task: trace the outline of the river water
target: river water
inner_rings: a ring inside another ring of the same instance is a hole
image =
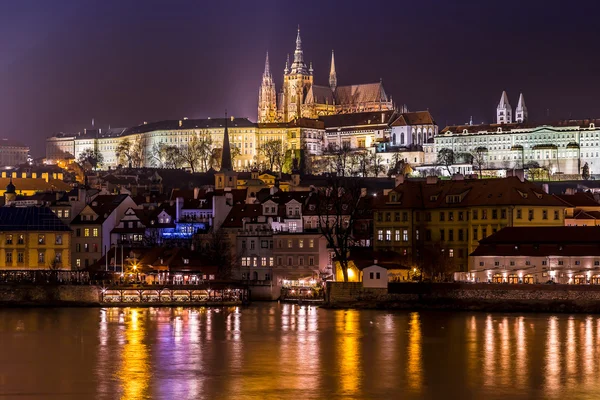
[[[209,309],[199,308],[112,308],[0,309],[0,399],[318,399],[337,398],[360,399],[493,399],[497,398],[600,399],[600,316],[573,315],[460,313],[442,312],[407,312],[328,310],[307,306],[269,303],[240,308]]]

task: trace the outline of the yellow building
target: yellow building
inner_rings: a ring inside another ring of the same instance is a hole
[[[479,241],[507,226],[563,226],[565,204],[555,197],[544,192],[539,186],[516,177],[480,180],[474,179],[459,179],[442,181],[430,176],[426,181],[398,179],[396,188],[388,192],[376,207],[374,215],[374,248],[378,250],[392,250],[408,258],[410,266],[418,268],[429,262],[442,272],[465,271],[469,268],[469,254],[473,252]]]
[[[69,191],[72,187],[63,181],[64,177],[62,172],[58,172],[50,173],[46,172],[42,173],[28,172],[2,171],[0,174],[0,196],[3,196],[5,192],[5,188],[12,183],[18,195],[25,195],[29,196],[38,192],[59,191]]]
[[[71,236],[71,231],[49,208],[41,207],[1,207],[0,212],[0,269],[22,270],[31,269],[54,269],[71,270],[70,256]]]

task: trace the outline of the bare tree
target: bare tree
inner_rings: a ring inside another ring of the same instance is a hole
[[[360,208],[361,198],[361,189],[360,182],[357,178],[338,177],[329,180],[328,185],[312,193],[308,203],[314,203],[318,219],[318,227],[320,232],[326,240],[329,248],[332,250],[336,259],[339,263],[343,273],[344,281],[348,282],[348,274],[349,252],[350,248],[354,243],[352,233],[352,229]]]
[[[441,281],[447,279],[455,270],[453,259],[453,254],[451,254],[449,249],[444,249],[441,242],[433,242],[423,246],[423,253],[421,261],[421,273],[426,277],[434,281]]]
[[[116,147],[115,152],[116,159],[119,164],[127,166],[131,166],[132,162],[132,144],[129,138],[125,138],[120,141]]]
[[[479,174],[479,178],[483,177],[482,176],[482,170],[485,164],[485,159],[487,155],[488,151],[487,148],[483,147],[478,147],[471,152],[473,169],[474,168],[477,170]]]
[[[351,160],[352,158],[352,151],[350,143],[345,141],[339,146],[331,142],[324,151],[324,155],[329,161],[330,170],[336,171],[338,176],[344,176],[348,175],[348,165],[354,163],[355,160]]]
[[[378,177],[379,175],[380,174],[385,172],[385,168],[383,164],[383,159],[380,155],[375,152],[371,155],[371,157],[370,166],[373,173],[374,177]]]
[[[102,154],[97,150],[90,148],[88,148],[78,155],[78,162],[84,170],[88,170],[90,168],[94,170],[103,164],[104,158]]]
[[[231,241],[223,229],[219,229],[209,233],[204,246],[201,246],[200,250],[207,258],[211,263],[217,267],[219,279],[224,280],[231,279],[233,267],[236,263],[231,250],[232,246]]]
[[[283,148],[283,142],[279,139],[277,140],[269,140],[261,144],[258,149],[259,152],[266,160],[267,165],[270,171],[274,171],[275,166],[280,172],[284,161],[285,155]]]
[[[448,148],[443,148],[438,151],[437,158],[437,164],[438,164],[446,168],[448,175],[452,175],[451,169],[450,167],[454,164],[455,160],[455,155],[453,150]]]

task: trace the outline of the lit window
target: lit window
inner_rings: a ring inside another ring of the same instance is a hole
[[[305,240],[301,239],[299,241],[299,248],[303,248],[304,246],[304,241]]]
[[[288,248],[292,248],[292,240],[290,239],[289,238],[287,242],[288,244]]]
[[[13,236],[12,234],[8,234],[7,236],[6,234],[6,243],[7,245],[11,245],[13,242]]]
[[[314,239],[310,239],[309,242],[309,247],[312,248],[314,247]]]
[[[383,230],[379,229],[381,230],[378,230],[378,239],[379,241],[383,241]]]
[[[449,249],[449,257],[452,258],[453,258],[454,254],[454,253],[453,249]]]
[[[387,229],[389,230],[386,230],[386,241],[391,241],[391,230]]]
[[[22,234],[21,233],[18,237],[18,239],[17,244],[21,245],[24,244],[24,235]]]
[[[400,241],[400,230],[395,230],[395,241]]]
[[[269,266],[273,266],[274,264],[274,259],[275,258],[271,257],[269,259]]]
[[[98,228],[93,228],[93,235],[94,237],[98,237],[98,232],[99,234]]]
[[[69,218],[70,212],[69,210],[64,210],[64,218]]]
[[[403,231],[403,241],[407,242],[408,240],[408,231],[409,230],[405,229]]]
[[[90,230],[89,228],[85,228],[84,231],[84,237],[89,237],[90,235]]]
[[[261,260],[261,266],[266,266],[267,264],[267,259],[266,257],[262,257]]]

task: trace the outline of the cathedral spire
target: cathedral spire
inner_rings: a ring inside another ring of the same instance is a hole
[[[285,66],[284,70],[284,74],[288,74],[289,72],[289,53],[288,55],[287,53]]]
[[[337,86],[337,77],[335,67],[334,52],[332,49],[331,62],[329,80],[330,87],[332,91],[336,91],[335,90]]]
[[[225,124],[223,141],[222,154],[220,171],[233,171],[231,155],[231,150],[229,140],[228,130],[227,123],[227,112],[225,112]]]
[[[300,28],[298,25],[298,29],[296,41],[296,48],[294,54],[294,59],[291,68],[291,73],[297,73],[306,74],[307,70],[306,66],[304,62],[302,46],[302,43],[300,35]]]
[[[266,54],[265,68],[264,70],[263,77],[269,77],[271,76],[270,69],[269,59],[268,50]]]

